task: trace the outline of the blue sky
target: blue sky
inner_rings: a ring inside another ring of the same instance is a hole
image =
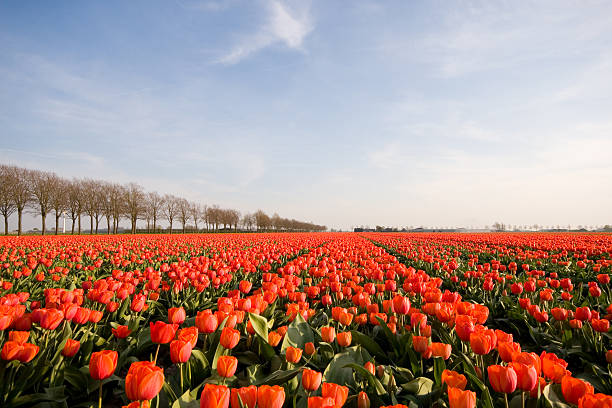
[[[268,212],[343,228],[359,225],[483,226],[500,220],[510,224],[571,225],[611,224],[612,201],[612,3],[605,1],[311,1],[249,0],[90,2],[5,1],[0,4],[0,161],[53,171],[63,176],[86,176],[122,182],[135,181],[152,190],[177,194],[193,200],[250,211],[260,208]]]

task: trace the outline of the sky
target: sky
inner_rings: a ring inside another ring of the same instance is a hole
[[[258,209],[343,230],[355,226],[484,226],[499,221],[511,225],[612,225],[612,1],[524,1],[222,0],[149,0],[88,2],[7,0],[0,3],[0,162],[51,171],[65,177],[86,177],[141,184],[145,189],[250,212]],[[31,215],[26,225],[38,223]]]

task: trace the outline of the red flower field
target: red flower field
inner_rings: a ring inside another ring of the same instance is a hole
[[[612,407],[611,301],[612,235],[599,234],[474,234],[299,233],[293,234],[244,234],[80,236],[0,238],[0,407],[192,407],[231,408],[428,406],[449,407]]]

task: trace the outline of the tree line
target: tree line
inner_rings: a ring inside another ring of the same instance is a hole
[[[25,211],[41,216],[42,235],[46,234],[46,221],[48,217],[54,217],[55,225],[55,235],[59,233],[60,218],[64,215],[71,220],[71,234],[81,234],[83,230],[82,218],[89,219],[89,234],[98,233],[100,226],[106,223],[107,233],[118,233],[120,220],[128,220],[131,226],[130,233],[136,233],[138,220],[146,221],[146,232],[173,232],[175,226],[179,223],[181,232],[218,232],[222,226],[222,230],[273,231],[324,231],[327,227],[307,222],[284,218],[276,214],[269,216],[261,210],[243,215],[237,210],[221,208],[217,205],[208,205],[190,201],[184,198],[169,194],[162,195],[157,192],[148,192],[136,183],[122,184],[85,178],[65,179],[52,172],[28,169],[16,166],[0,164],[0,213],[4,218],[4,226],[5,236],[9,231],[9,217],[16,213],[17,217],[17,234],[22,235],[22,218]],[[168,227],[164,228],[160,226],[160,221],[167,222]]]

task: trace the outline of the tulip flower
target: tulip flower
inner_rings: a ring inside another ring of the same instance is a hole
[[[446,384],[450,388],[457,388],[461,390],[464,390],[467,384],[467,378],[463,375],[453,371],[445,369],[442,373],[441,378],[441,383]]]
[[[164,383],[164,376],[162,368],[155,366],[154,362],[144,361],[139,361],[131,364],[125,379],[125,389],[128,399],[135,401],[139,401],[150,400],[157,396]]]
[[[98,408],[102,408],[102,384],[101,380],[105,379],[113,375],[117,365],[118,355],[116,351],[106,350],[92,353],[89,364],[89,368],[90,376],[95,380],[99,380],[99,391]]]
[[[170,344],[170,353],[171,361],[176,364],[179,363],[186,363],[189,359],[191,355],[193,346],[191,342],[189,341],[179,339],[177,340],[173,340]]]
[[[186,313],[184,308],[180,307],[181,308],[170,308],[168,311],[168,319],[169,323],[181,325],[185,320],[186,318]]]
[[[226,378],[232,377],[235,373],[237,368],[238,361],[236,357],[230,356],[220,356],[217,362],[217,371],[220,376]]]
[[[238,343],[240,339],[240,331],[236,330],[229,327],[224,327],[221,333],[220,339],[220,343],[224,348],[229,349],[233,349]]]
[[[426,352],[429,345],[429,340],[427,337],[421,336],[413,336],[412,338],[414,350],[419,353],[422,353]]]
[[[251,386],[239,388],[232,388],[230,398],[231,408],[255,408],[257,402],[258,390],[255,385],[251,385]]]
[[[517,375],[517,386],[520,390],[530,392],[535,388],[537,384],[538,376],[536,369],[533,365],[528,365],[518,362],[513,362],[508,365],[513,368]]]
[[[566,369],[568,363],[565,361],[559,358],[553,353],[542,352],[540,359],[542,364],[542,371],[546,377],[556,383],[561,383],[562,378],[569,372]]]
[[[450,357],[452,350],[452,346],[449,344],[442,343],[436,342],[432,342],[431,345],[432,355],[435,357],[444,358],[442,359],[446,360]]]
[[[322,383],[322,398],[333,398],[336,406],[340,407],[344,405],[348,396],[348,387],[332,383]]]
[[[586,394],[579,400],[578,404],[578,408],[607,408],[612,407],[612,396],[598,393],[596,394]]]
[[[315,391],[319,388],[322,380],[322,373],[306,368],[302,372],[302,385],[305,390],[310,392]]]
[[[357,408],[370,408],[370,400],[366,392],[362,391],[360,391],[358,395],[357,402]]]
[[[497,348],[500,358],[505,362],[509,362],[513,360],[514,355],[521,352],[521,347],[519,343],[513,342],[500,342]]]
[[[117,326],[117,328],[111,328],[111,331],[116,338],[121,339],[128,337],[131,333],[131,331],[127,325],[119,325],[121,326]]]
[[[174,339],[176,332],[178,328],[178,324],[169,324],[159,321],[150,323],[151,341],[157,344],[165,344],[170,343]]]
[[[14,330],[9,332],[9,341],[14,341],[21,344],[25,343],[28,340],[30,333],[29,331],[14,331]]]
[[[343,347],[347,347],[351,345],[352,341],[352,333],[347,331],[348,332],[341,332],[337,334],[337,339],[338,345],[342,346]]]
[[[316,351],[316,347],[315,349],[314,343],[311,342],[307,342],[304,347],[304,351],[307,355],[312,356]]]
[[[321,336],[323,341],[327,343],[333,343],[336,337],[335,328],[330,326],[323,326],[325,327],[321,327]]]
[[[281,408],[285,401],[285,392],[283,387],[277,386],[262,385],[258,388],[257,403],[258,408]]]
[[[449,408],[475,408],[476,404],[476,394],[472,391],[464,391],[458,388],[449,387],[448,392],[449,404]]]
[[[91,377],[95,380],[102,380],[107,378],[113,375],[117,365],[118,355],[116,351],[106,350],[101,351],[92,353],[90,360],[89,366],[89,370]]]
[[[269,332],[268,337],[268,342],[272,347],[276,347],[279,344],[282,337],[280,334],[275,331],[271,331],[273,332]]]
[[[219,323],[217,317],[213,314],[202,312],[198,312],[195,320],[195,324],[199,331],[204,334],[210,334],[216,331]]]
[[[71,339],[67,339],[63,349],[62,350],[61,354],[65,357],[70,358],[74,356],[79,351],[81,343],[77,340]]]
[[[497,365],[492,365],[487,367],[487,372],[491,386],[497,392],[506,394],[511,393],[516,389],[517,383],[517,375],[513,368],[505,366]]]
[[[594,389],[592,385],[582,380],[567,375],[562,378],[561,385],[563,395],[566,401],[572,404],[578,404],[579,400],[586,394],[594,394]]]
[[[336,404],[334,399],[330,397],[325,397],[327,398],[317,396],[315,397],[309,397],[307,401],[308,405],[308,408],[338,408]]]
[[[227,386],[221,385],[209,384],[205,384],[200,397],[200,408],[228,408],[230,400],[230,391]]]
[[[302,356],[302,349],[294,347],[289,347],[286,349],[285,356],[287,361],[291,363],[298,363],[300,360]]]

